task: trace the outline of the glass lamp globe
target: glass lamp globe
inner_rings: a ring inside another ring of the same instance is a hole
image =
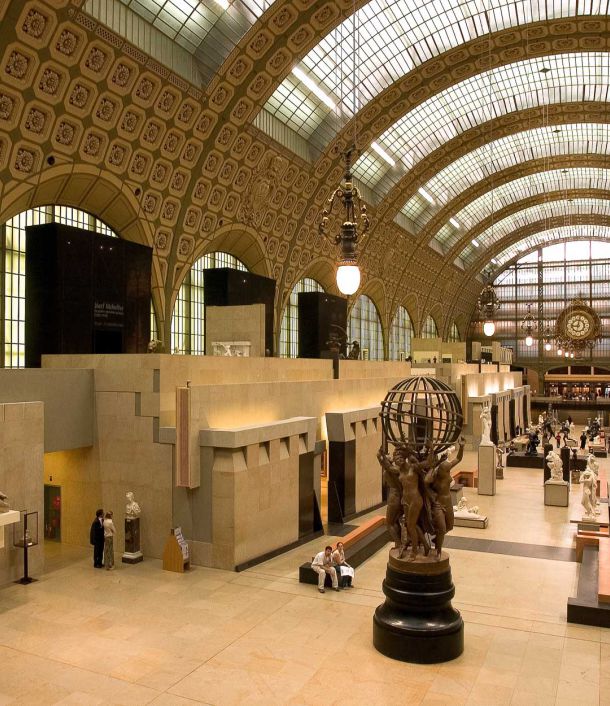
[[[566,351],[564,355],[565,355],[565,358],[569,358],[570,355],[568,351]]]
[[[557,350],[557,355],[560,356],[561,356],[563,351],[562,350],[560,346]]]
[[[360,271],[357,265],[349,264],[340,264],[337,269],[336,278],[337,285],[340,292],[345,295],[352,295],[357,291],[360,285]]]
[[[574,357],[574,352],[571,352],[570,354],[570,358],[573,359]]]
[[[483,327],[483,334],[489,337],[493,336],[495,332],[495,323],[492,321],[485,321]]]
[[[531,335],[527,335],[525,339],[525,345],[529,347],[531,347],[533,344],[533,338]]]
[[[550,351],[552,347],[550,343],[548,342],[546,343],[545,344],[545,351]]]

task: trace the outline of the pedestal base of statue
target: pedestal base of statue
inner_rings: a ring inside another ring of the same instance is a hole
[[[143,555],[140,549],[140,518],[125,518],[125,550],[122,556],[122,563],[135,564],[143,561]]]
[[[499,466],[496,466],[496,479],[499,480],[503,480],[504,478],[503,471],[503,467]]]
[[[394,659],[414,663],[430,664],[448,661],[456,658],[462,654],[464,647],[464,626],[461,614],[450,605],[456,591],[452,582],[448,556],[444,551],[438,559],[432,549],[428,557],[419,556],[413,562],[399,556],[400,549],[391,549],[384,582],[382,587],[387,600],[377,608],[374,615],[373,642],[376,649],[383,654]]]
[[[544,485],[544,504],[547,506],[568,507],[569,503],[569,493],[570,487],[568,483],[564,481],[559,481],[547,480]]]
[[[454,517],[454,526],[459,527],[464,527],[482,529],[486,529],[488,526],[488,516],[461,516],[457,514]]]
[[[450,492],[451,496],[452,506],[456,506],[461,498],[463,497],[463,487],[460,483],[456,483],[450,487]]]
[[[480,444],[478,452],[478,495],[496,495],[496,448],[493,444],[487,445]]]

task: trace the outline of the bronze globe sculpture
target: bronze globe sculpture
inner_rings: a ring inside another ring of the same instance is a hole
[[[444,537],[453,527],[453,509],[450,491],[452,468],[462,460],[464,442],[460,435],[464,422],[459,398],[450,386],[436,378],[416,376],[402,381],[389,390],[381,405],[382,443],[378,456],[387,490],[387,523],[389,532],[395,544],[390,553],[383,588],[387,600],[375,610],[373,639],[375,647],[385,655],[404,661],[420,663],[435,663],[454,659],[463,652],[464,628],[461,614],[450,605],[455,592],[452,581],[448,555],[442,549]],[[459,450],[454,460],[448,460],[449,448],[459,440]]]

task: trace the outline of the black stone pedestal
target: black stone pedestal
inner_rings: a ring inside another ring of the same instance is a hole
[[[143,556],[140,547],[140,517],[125,518],[125,550],[122,556],[122,563],[134,564],[143,561]]]
[[[464,626],[461,614],[450,605],[456,591],[452,582],[448,555],[443,552],[440,559],[419,557],[414,563],[396,557],[398,550],[392,549],[383,586],[386,601],[376,609],[374,617],[373,640],[375,648],[383,654],[394,659],[415,663],[439,663],[457,658],[464,650]]]

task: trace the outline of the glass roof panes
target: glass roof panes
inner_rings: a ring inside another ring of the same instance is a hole
[[[495,244],[517,230],[525,227],[532,223],[560,216],[565,216],[567,226],[571,215],[597,214],[610,216],[610,201],[602,199],[595,199],[585,198],[552,202],[541,204],[524,209],[501,220],[477,236],[477,239],[485,249],[490,249]],[[468,266],[481,254],[470,244],[462,252],[459,257]]]
[[[607,102],[610,94],[610,53],[572,53],[517,62],[469,78],[435,95],[412,110],[396,122],[377,139],[381,146],[397,158],[406,152],[418,162],[456,136],[495,117],[537,106],[569,102],[590,101]],[[388,166],[384,174],[376,174],[374,183],[360,173],[358,161],[354,167],[354,174],[384,195],[400,179],[400,173]],[[544,75],[539,71],[543,65],[551,70]]]
[[[461,157],[443,169],[424,185],[426,191],[433,194],[443,194],[447,203],[475,184],[486,179],[492,174],[517,165],[523,162],[553,156],[572,154],[610,154],[609,144],[610,138],[610,125],[601,123],[562,124],[560,133],[553,133],[556,128],[552,126],[528,130],[498,139]],[[420,230],[435,212],[416,192],[401,209],[402,213],[414,223],[413,230]]]
[[[517,256],[520,252],[524,252],[534,247],[540,246],[552,241],[561,240],[574,240],[578,239],[603,240],[610,241],[610,226],[592,225],[581,225],[577,226],[564,226],[540,232],[526,238],[519,242],[508,247],[498,255],[495,256],[500,266],[507,263]]]
[[[491,215],[493,207],[494,212],[531,196],[580,189],[589,189],[610,190],[610,170],[597,168],[572,168],[566,170],[560,169],[537,173],[508,182],[486,193],[465,207],[455,215],[456,220],[465,226],[462,232],[442,227],[433,239],[445,249],[452,247],[464,236],[464,232]]]
[[[456,0],[423,0],[417,3],[412,0],[371,0],[322,39],[302,60],[301,67],[328,93],[335,96],[343,105],[338,112],[347,118],[353,114],[352,79],[354,71],[353,28],[355,23],[359,40],[356,79],[358,87],[356,103],[358,109],[417,66],[438,55],[473,39],[504,29],[542,20],[580,15],[606,14],[610,12],[610,0]],[[319,125],[305,121],[296,129],[303,136],[312,135]],[[327,144],[336,134],[336,126],[334,130],[327,128],[322,135],[317,134],[323,144]],[[278,91],[274,95],[275,109],[288,95],[289,91]],[[292,105],[298,104],[298,98],[293,98]],[[273,113],[269,104],[265,107]],[[391,145],[382,145],[385,150]]]
[[[271,6],[273,0],[121,0],[122,4],[129,8],[188,51],[196,56],[204,79],[209,80],[231,51],[256,20]]]

